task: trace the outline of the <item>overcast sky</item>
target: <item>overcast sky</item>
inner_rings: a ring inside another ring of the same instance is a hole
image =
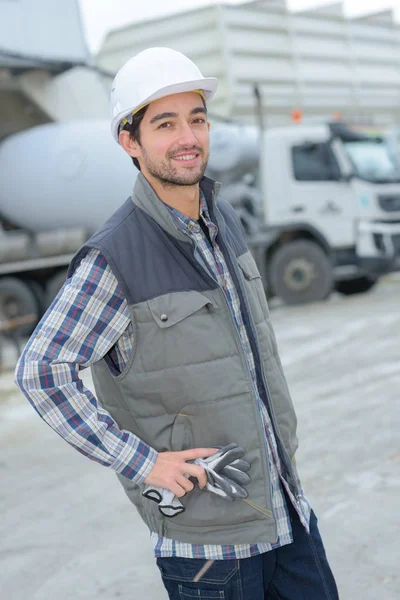
[[[215,0],[79,0],[84,21],[89,48],[93,52],[97,51],[104,37],[109,30],[131,23],[198,7],[220,3],[231,4],[242,4],[246,0],[226,0],[222,2]],[[353,16],[390,8],[395,9],[397,19],[400,23],[400,0],[344,0],[345,15]],[[335,0],[287,0],[287,4],[290,10],[300,10],[325,4],[333,4]]]

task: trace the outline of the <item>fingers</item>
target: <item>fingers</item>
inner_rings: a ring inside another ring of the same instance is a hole
[[[248,494],[247,490],[239,484],[232,480],[228,477],[222,477],[218,474],[214,473],[215,486],[219,487],[228,497],[235,498],[247,498]]]
[[[229,479],[225,477],[220,477],[220,475],[214,472],[213,475],[213,479],[212,484],[219,488],[224,492],[226,496],[234,498],[234,489],[233,491],[232,486],[230,483]]]
[[[207,482],[207,475],[204,468],[193,464],[187,463],[186,462],[184,466],[185,468],[185,474],[187,474],[194,477],[198,480],[199,487],[202,489],[206,486]]]
[[[222,498],[227,501],[233,502],[234,498],[231,496],[226,494],[219,486],[208,483],[207,486],[207,491],[208,491]]]
[[[217,449],[213,448],[196,448],[179,452],[184,461],[193,460],[197,458],[205,458],[211,456],[217,452]]]
[[[219,460],[228,452],[233,449],[237,447],[237,443],[233,443],[222,447],[218,446],[216,448],[216,453],[210,457],[206,459],[208,461],[207,462],[214,459],[215,460]]]
[[[227,452],[237,447],[237,444],[235,443],[231,443],[219,449],[221,456],[225,454]]]
[[[186,490],[178,483],[174,482],[170,484],[169,483],[168,488],[177,498],[181,498],[186,494]],[[187,479],[185,478],[183,477],[183,479]]]
[[[177,499],[173,492],[167,489],[163,489],[162,492],[162,496],[160,504],[165,506],[168,505],[173,505],[174,502],[181,503]]]
[[[173,505],[165,506],[161,504],[159,504],[159,509],[160,513],[166,517],[172,518],[185,511],[185,509],[178,499],[176,499]]]
[[[162,498],[163,488],[151,488],[151,486],[146,486],[145,490],[144,490],[142,495],[147,498],[151,499],[157,503],[161,502]]]
[[[214,460],[211,457],[207,462],[211,465],[209,466],[218,472],[227,465],[232,463],[234,461],[243,458],[244,454],[245,454],[243,449],[239,447],[235,447],[224,453],[221,457]]]
[[[251,466],[248,462],[244,460],[239,459],[234,461],[233,461],[230,466],[230,467],[235,468],[239,470],[244,472],[248,472],[250,470]]]
[[[194,485],[188,478],[183,475],[178,475],[176,479],[176,485],[180,487],[182,491],[178,495],[175,491],[175,495],[179,498],[183,496],[188,492],[192,491],[194,487]]]
[[[207,484],[207,475],[204,468],[194,465],[188,463],[185,461],[190,461],[201,458],[206,458],[213,455],[218,451],[214,448],[196,448],[194,449],[187,450],[179,453],[181,457],[185,462],[185,474],[191,475],[197,478],[199,485],[200,489],[204,489]]]
[[[191,492],[197,482],[201,489],[212,487],[220,490],[220,496],[233,498],[238,497],[246,497],[247,493],[243,486],[248,485],[251,479],[247,472],[250,468],[250,464],[243,460],[244,450],[235,444],[230,444],[219,450],[215,448],[196,448],[179,452],[159,452],[156,463],[145,482],[155,488],[163,488],[171,491],[177,498],[181,498],[187,493]],[[158,498],[148,496],[157,502]]]
[[[251,481],[251,477],[247,473],[240,470],[231,466],[226,466],[220,473],[220,475],[225,476],[229,478],[235,482],[242,485],[248,485]]]

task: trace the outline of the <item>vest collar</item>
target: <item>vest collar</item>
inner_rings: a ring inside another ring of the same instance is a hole
[[[166,205],[161,201],[143,174],[139,173],[134,186],[132,197],[133,202],[137,206],[152,218],[168,233],[172,236],[184,242],[190,243],[190,239],[183,233],[179,231],[174,223],[172,216]],[[207,177],[203,177],[200,182],[200,187],[203,192],[211,215],[213,214],[221,184],[212,180]]]

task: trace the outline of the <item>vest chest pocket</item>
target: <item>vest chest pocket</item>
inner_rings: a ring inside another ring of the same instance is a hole
[[[262,280],[255,261],[250,252],[247,252],[237,259],[240,268],[243,274],[247,293],[255,322],[258,323],[265,319],[269,319],[269,311]]]
[[[194,290],[189,292],[180,292],[172,294],[168,294],[148,301],[148,305],[152,315],[158,326],[164,329],[175,325],[204,308],[209,309],[212,307],[217,308],[219,307],[204,295]]]
[[[210,299],[205,295],[196,291],[186,291],[167,294],[147,301],[148,312],[146,322],[139,323],[139,334],[138,349],[140,356],[140,362],[145,372],[165,370],[165,383],[174,375],[170,370],[187,365],[214,360],[226,352],[222,345],[227,343],[225,335],[218,334],[218,329],[221,325],[217,315],[219,308],[215,301]],[[181,379],[185,376],[184,371],[179,372]],[[213,342],[216,335],[220,338]]]

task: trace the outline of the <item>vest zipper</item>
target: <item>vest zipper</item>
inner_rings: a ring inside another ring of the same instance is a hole
[[[204,268],[196,259],[194,254],[194,258],[198,266],[203,272],[205,274],[215,282],[221,291],[234,327],[236,337],[239,344],[240,352],[244,358],[247,369],[247,373],[249,377],[253,396],[254,397],[253,382],[247,358],[243,350],[242,342],[240,336],[236,322],[231,313],[231,310],[229,304],[222,287],[212,274],[209,274]],[[274,519],[276,529],[276,520],[273,512],[250,501],[244,500],[244,501],[257,511],[262,513],[263,515]],[[273,503],[271,486],[270,477],[268,476],[269,485],[268,489],[268,493],[271,509],[273,509]],[[264,440],[263,448],[264,446],[265,462],[267,465],[269,459],[267,453],[266,443]],[[259,427],[263,427],[260,413],[259,418]],[[196,241],[193,240],[193,246],[196,252],[197,248]],[[265,438],[265,433],[263,430],[263,438]],[[257,403],[258,404],[257,398],[255,398]],[[257,409],[259,412],[258,406]]]
[[[228,309],[228,312],[231,317],[234,327],[236,336],[239,343],[241,353],[245,360],[247,368],[247,373],[250,379],[251,387],[252,391],[252,395],[255,396],[255,393],[253,387],[253,379],[251,373],[250,368],[247,357],[244,352],[242,343],[236,322],[232,316],[230,307],[223,290],[222,289],[223,296]],[[274,513],[269,510],[267,515],[258,506],[251,502],[246,502],[258,511],[263,512],[264,516],[274,517]],[[273,509],[273,503],[271,486],[270,477],[268,477],[269,483],[268,492],[270,503],[271,509]],[[267,443],[265,440],[266,435],[263,429],[264,448],[266,463],[268,465]],[[264,429],[262,422],[261,414],[259,414],[259,427],[262,427]],[[259,413],[258,402],[257,398],[255,398],[257,405],[257,409]],[[269,509],[263,509],[266,511]],[[275,523],[276,521],[275,517],[274,519]]]
[[[274,434],[279,441],[279,445],[283,452],[282,460],[286,470],[289,474],[295,488],[295,496],[298,501],[301,500],[302,496],[297,484],[293,469],[286,450],[278,432],[276,417],[272,403],[270,394],[264,371],[264,367],[261,360],[261,353],[258,339],[251,313],[248,309],[249,304],[246,290],[243,287],[238,276],[237,269],[231,258],[231,252],[227,245],[220,234],[220,243],[228,264],[228,268],[231,268],[231,273],[235,275],[238,284],[246,304],[245,308],[248,315],[251,331],[256,347],[261,373],[262,381],[266,394],[270,416],[273,427]],[[218,219],[215,210],[214,215],[218,226]],[[214,197],[215,193],[213,190],[213,205],[216,206]],[[222,230],[219,226],[219,232]]]

